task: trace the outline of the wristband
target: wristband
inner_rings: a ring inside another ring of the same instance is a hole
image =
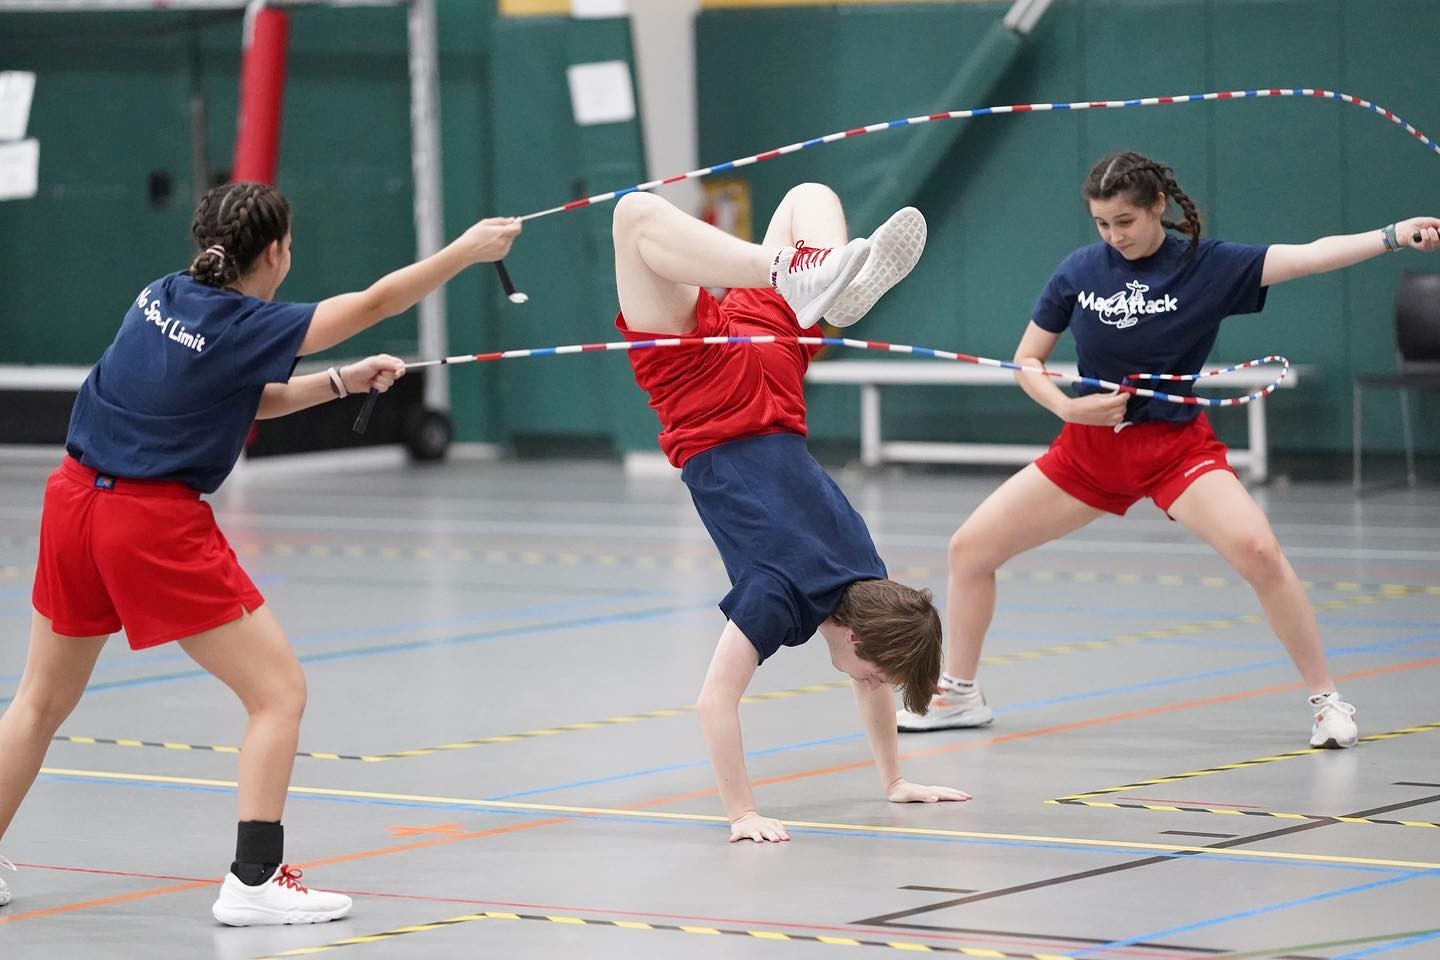
[[[329,378],[332,392],[337,398],[342,398],[348,395],[348,391],[345,386],[342,378],[336,368],[332,366],[327,371]]]
[[[1382,241],[1387,251],[1393,252],[1401,248],[1396,233],[1396,224],[1393,223],[1382,228],[1381,233]]]

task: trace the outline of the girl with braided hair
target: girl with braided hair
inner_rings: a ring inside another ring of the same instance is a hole
[[[235,466],[253,420],[282,416],[358,391],[385,391],[405,372],[402,360],[382,354],[321,373],[293,376],[298,357],[328,349],[386,318],[402,313],[471,264],[502,259],[522,227],[512,218],[481,220],[440,252],[382,277],[368,288],[308,304],[277,301],[275,295],[291,266],[290,204],[277,190],[262,184],[236,183],[214,188],[199,203],[191,228],[199,251],[188,269],[150,282],[130,305],[113,342],[90,372],[74,403],[63,462],[46,483],[29,650],[18,692],[0,719],[0,837],[38,773],[51,738],[79,700],[107,637],[123,627],[132,650],[172,642],[237,694],[249,716],[239,758],[237,853],[211,911],[217,920],[235,926],[320,922],[346,915],[350,898],[303,887],[299,871],[284,864],[282,818],[306,695],[304,673],[273,613],[240,565],[201,495],[215,491]],[[0,881],[0,906],[11,897]]]
[[[1341,699],[1329,672],[1313,608],[1263,513],[1228,465],[1226,447],[1216,438],[1202,409],[1078,385],[1070,397],[1048,378],[1016,374],[1022,390],[1066,424],[1047,452],[992,492],[951,538],[949,546],[947,663],[927,716],[899,711],[898,727],[911,731],[983,726],[994,717],[975,681],[984,637],[994,612],[996,570],[1012,557],[1083,527],[1105,513],[1121,515],[1144,496],[1211,546],[1254,588],[1266,617],[1309,688],[1312,747],[1350,748],[1358,739],[1353,706]],[[1407,246],[1426,251],[1440,248],[1440,218],[1419,217],[1355,235],[1323,237],[1306,244],[1249,245],[1201,238],[1201,216],[1168,167],[1132,151],[1107,155],[1091,169],[1082,191],[1102,242],[1080,248],[1063,261],[1039,296],[1013,359],[1024,367],[1042,367],[1067,327],[1074,334],[1080,374],[1123,384],[1129,374],[1201,371],[1225,317],[1261,311],[1270,285],[1334,270]],[[1192,382],[1168,383],[1167,392],[1188,392]],[[1181,211],[1179,221],[1164,217],[1172,204]]]

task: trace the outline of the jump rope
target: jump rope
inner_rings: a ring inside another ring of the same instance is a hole
[[[1175,394],[1080,376],[1071,376],[1036,367],[926,347],[839,338],[758,336],[754,337],[683,337],[522,349],[458,356],[406,364],[407,369],[444,365],[592,352],[610,352],[643,349],[767,343],[828,346],[880,351],[971,363],[1045,376],[1064,383],[1078,383],[1174,403],[1222,407],[1248,403],[1272,393],[1289,372],[1289,360],[1275,354],[1222,369],[1190,374],[1130,374],[1125,380],[1199,381],[1249,367],[1280,363],[1282,368],[1274,381],[1254,393],[1230,398],[1208,398]],[[1336,100],[1372,111],[1402,128],[1439,156],[1440,144],[1385,107],[1345,93],[1311,88],[1273,88],[1114,100],[1019,104],[961,109],[870,124],[801,141],[750,156],[576,200],[518,217],[523,222],[615,200],[630,193],[651,191],[662,186],[746,167],[760,162],[861,135],[945,120],[967,119],[993,115],[1125,108],[1275,97],[1308,97]],[[524,304],[529,296],[516,288],[502,260],[493,265],[509,302]],[[371,388],[353,429],[358,433],[364,433],[379,390]],[[1422,235],[1415,233],[1412,240],[1419,244]]]

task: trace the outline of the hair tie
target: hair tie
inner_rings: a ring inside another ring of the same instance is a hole
[[[204,253],[214,255],[222,261],[225,259],[226,253],[223,245],[216,244],[210,246],[205,249]]]

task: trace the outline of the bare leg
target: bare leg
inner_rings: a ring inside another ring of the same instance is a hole
[[[829,187],[816,183],[802,183],[790,189],[772,215],[762,245],[768,249],[793,246],[797,241],[803,241],[809,246],[841,248],[850,240],[842,204],[839,198]]]
[[[976,677],[984,638],[992,619],[996,600],[995,572],[1010,558],[1081,528],[1104,513],[1068,495],[1031,463],[995,490],[951,537],[948,554],[947,623],[949,634],[946,671],[955,677],[970,680]]]
[[[625,195],[615,207],[613,226],[617,285],[621,309],[631,330],[681,335],[695,329],[694,309],[699,286],[755,288],[768,286],[771,266],[777,251],[745,242],[688,215],[661,198],[643,192]]]
[[[1233,473],[1215,470],[1198,478],[1171,506],[1168,513],[1209,544],[1253,587],[1273,631],[1279,638],[1313,694],[1331,692],[1336,688],[1328,670],[1314,611],[1300,581],[1284,555],[1264,513]]]
[[[33,611],[29,650],[19,688],[13,701],[0,717],[0,837],[4,834],[39,771],[51,739],[79,701],[107,637],[70,638],[53,633],[50,620]]]
[[[762,288],[770,286],[770,272],[779,248],[793,246],[798,239],[816,247],[843,247],[848,238],[842,205],[833,191],[821,184],[807,183],[791,188],[773,215],[762,245],[747,243],[686,214],[659,197],[644,193],[626,194],[615,207],[613,224],[617,285],[621,309],[631,330],[671,334],[690,333],[695,327],[694,308],[699,287]]]
[[[298,742],[299,726],[306,702],[306,685],[303,671],[268,605],[222,626],[180,641],[181,648],[202,667],[237,693],[249,716],[239,759],[238,820],[281,821]]]

